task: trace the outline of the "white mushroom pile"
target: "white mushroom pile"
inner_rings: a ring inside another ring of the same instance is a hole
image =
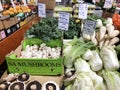
[[[37,45],[32,45],[34,46],[27,45],[25,50],[21,51],[21,55],[20,58],[59,58],[61,54],[61,47],[58,47],[52,48],[48,46],[47,47],[45,43],[42,43],[40,46],[40,47]]]

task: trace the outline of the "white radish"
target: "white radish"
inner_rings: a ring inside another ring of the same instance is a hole
[[[120,31],[118,30],[114,30],[112,34],[110,34],[112,35],[108,37],[113,38],[119,35],[120,33]]]
[[[95,35],[97,35],[95,37],[98,42],[99,42],[99,32],[97,30]]]
[[[93,38],[91,41],[95,44],[93,45],[98,45],[98,42],[96,38]]]
[[[106,39],[104,43],[104,46],[108,46],[108,45],[110,41],[109,39]]]
[[[114,38],[110,40],[109,45],[114,45],[120,41],[120,39],[118,37],[114,37]]]
[[[108,17],[110,18],[107,18],[107,23],[112,24],[113,24],[113,22],[112,18]]]
[[[86,34],[83,34],[83,39],[87,41],[89,41],[91,39],[90,35]]]
[[[108,39],[109,37],[109,35],[107,34],[105,34],[104,39]]]
[[[114,31],[115,27],[112,25],[108,25],[107,27],[108,35],[111,36]]]
[[[105,42],[104,38],[103,40],[99,42],[99,44],[100,50],[104,45],[104,40]]]
[[[97,20],[96,26],[99,27],[103,26],[102,21],[101,19],[97,19],[96,22]]]
[[[102,41],[106,33],[106,27],[102,26],[101,28],[100,26],[99,35],[99,41]]]
[[[90,36],[91,40],[94,39],[96,34],[94,30],[93,35]]]

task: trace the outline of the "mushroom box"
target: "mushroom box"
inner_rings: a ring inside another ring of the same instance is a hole
[[[6,59],[8,68],[8,71],[11,73],[20,73],[24,72],[34,75],[62,75],[64,71],[63,65],[62,48],[62,40],[57,40],[59,39],[48,41],[49,42],[45,42],[39,39],[26,39],[21,43],[23,44],[19,46],[16,50],[11,52],[10,54],[6,55]]]

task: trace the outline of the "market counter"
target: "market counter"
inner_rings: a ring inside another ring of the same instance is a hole
[[[1,41],[0,42],[0,65],[4,62],[5,58],[5,56],[13,50],[14,50],[20,45],[22,40],[24,39],[24,35],[25,33],[30,27],[33,23],[34,22],[35,23],[39,21],[41,19],[37,16],[35,16],[31,21],[24,25],[18,30],[6,38]]]

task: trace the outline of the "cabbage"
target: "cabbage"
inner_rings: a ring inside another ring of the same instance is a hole
[[[66,85],[65,90],[73,90],[73,85],[71,84],[67,86]]]
[[[105,69],[108,70],[117,70],[119,68],[119,64],[116,52],[113,47],[114,46],[106,46],[102,48],[100,52],[101,57],[103,61]]]
[[[74,65],[76,72],[91,72],[90,66],[86,61],[81,58],[80,58],[75,61],[77,62],[74,62]]]
[[[77,59],[83,56],[85,52],[89,49],[96,49],[96,47],[93,43],[89,42],[85,43],[83,40],[79,39],[75,39],[77,38],[73,39],[73,40],[66,43],[65,43],[63,52],[64,58],[64,64],[66,68],[72,68],[73,66],[73,64],[76,60]]]
[[[89,48],[84,54],[82,58],[85,60],[91,60],[93,56],[93,53],[92,52]]]
[[[107,90],[104,84],[103,79],[103,78],[95,73],[95,72],[92,71],[89,73],[88,74],[92,80],[94,84],[95,90]]]
[[[119,72],[115,71],[111,71],[103,70],[102,73],[104,79],[105,79],[107,86],[108,90],[120,90],[120,79]]]
[[[91,79],[87,74],[88,73],[78,73],[78,74],[74,82],[73,86],[73,90],[95,90],[94,87],[93,83]]]
[[[102,61],[97,51],[95,49],[93,52],[92,50],[93,56],[89,62],[92,70],[94,71],[98,71],[102,69],[103,66]]]

